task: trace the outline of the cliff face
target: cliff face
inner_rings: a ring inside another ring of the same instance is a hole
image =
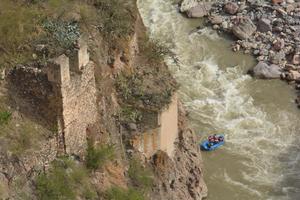
[[[153,199],[200,199],[207,196],[207,188],[204,182],[202,170],[203,164],[196,137],[192,130],[188,128],[186,118],[185,111],[180,103],[178,111],[179,115],[178,117],[179,119],[178,123],[180,132],[179,133],[179,137],[174,146],[175,150],[173,157],[169,157],[164,151],[160,151],[155,154],[152,159],[152,163],[156,176],[157,181],[154,188],[153,195]]]
[[[9,70],[6,76],[6,80],[1,82],[1,101],[0,108],[7,111],[11,114],[8,123],[0,123],[1,131],[8,132],[0,135],[2,143],[0,150],[0,198],[20,199],[25,192],[30,199],[45,199],[43,192],[50,190],[41,190],[46,187],[41,180],[46,177],[49,182],[52,175],[60,165],[56,163],[60,156],[66,156],[75,161],[75,165],[90,167],[91,149],[108,145],[114,148],[114,157],[90,171],[86,180],[82,178],[77,182],[84,182],[90,190],[96,190],[92,199],[111,199],[110,188],[122,188],[117,191],[129,190],[128,196],[135,188],[141,190],[145,198],[154,199],[201,199],[206,196],[207,190],[203,180],[201,156],[194,133],[188,128],[184,111],[177,98],[176,91],[177,86],[166,65],[161,60],[161,49],[147,39],[146,31],[135,5],[131,12],[132,22],[132,32],[125,38],[113,43],[100,33],[98,26],[89,26],[88,32],[90,36],[83,40],[79,39],[77,47],[66,55],[61,55],[42,65],[32,64],[20,65]],[[149,168],[152,175],[144,175],[147,179],[151,180],[149,184],[134,176],[131,171],[135,167],[145,173],[143,168]],[[14,144],[25,138],[25,143],[21,149],[14,150],[10,147]],[[80,199],[89,199],[80,188],[79,192],[71,192]],[[74,172],[72,165],[66,163],[64,168]],[[137,168],[133,163],[134,159],[140,160]],[[34,128],[25,131],[21,128],[29,126]]]

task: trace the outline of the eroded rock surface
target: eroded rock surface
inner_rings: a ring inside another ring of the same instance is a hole
[[[174,154],[173,158],[171,158],[164,152],[160,151],[156,153],[153,157],[152,164],[154,168],[157,181],[155,189],[153,195],[151,199],[172,200],[196,200],[201,199],[207,196],[207,188],[204,182],[203,177],[203,172],[202,170],[203,164],[199,147],[197,144],[197,139],[195,134],[192,130],[187,127],[185,113],[181,105],[180,108],[180,115],[179,126],[181,130]]]

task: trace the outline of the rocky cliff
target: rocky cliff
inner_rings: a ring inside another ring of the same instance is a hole
[[[0,152],[0,199],[161,199],[201,199],[207,195],[207,190],[203,180],[201,156],[194,133],[188,128],[185,113],[176,96],[177,85],[163,61],[163,57],[167,51],[163,46],[148,38],[134,1],[120,2],[118,6],[113,2],[102,0],[81,2],[80,7],[69,2],[62,6],[73,7],[74,11],[50,14],[47,18],[48,23],[40,27],[51,33],[48,38],[36,38],[32,42],[33,59],[5,69],[5,79],[1,81],[0,112],[1,147]],[[19,1],[28,9],[47,9],[51,5]],[[64,33],[72,40],[74,35],[75,40],[66,48],[66,38],[50,38]],[[80,37],[74,32],[75,24],[80,26]]]

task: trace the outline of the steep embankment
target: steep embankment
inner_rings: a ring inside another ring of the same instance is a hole
[[[108,1],[104,0],[83,2],[53,1],[46,2],[18,1],[15,7],[8,1],[1,2],[3,10],[0,15],[9,15],[13,12],[19,27],[27,27],[19,31],[0,22],[7,31],[2,34],[10,33],[10,40],[20,39],[13,45],[1,41],[1,48],[7,55],[0,55],[0,61],[5,68],[5,79],[1,80],[0,128],[1,132],[0,167],[0,197],[16,199],[151,199],[202,199],[206,194],[206,187],[203,180],[201,155],[198,148],[195,136],[186,124],[184,112],[176,98],[177,84],[163,61],[164,55],[169,52],[165,47],[149,39],[137,9],[135,1]],[[173,120],[167,119],[170,114]]]

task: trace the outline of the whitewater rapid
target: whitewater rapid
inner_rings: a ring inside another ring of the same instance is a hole
[[[205,178],[209,191],[209,200],[258,199],[283,200],[300,199],[300,140],[298,135],[300,128],[299,119],[300,115],[292,101],[294,95],[288,85],[279,81],[264,81],[254,80],[245,74],[246,70],[254,65],[254,60],[249,56],[233,53],[230,49],[230,41],[209,28],[204,28],[199,31],[195,31],[196,27],[202,24],[200,20],[187,19],[179,13],[177,5],[172,3],[172,0],[139,0],[138,6],[143,19],[151,37],[164,43],[173,51],[178,62],[174,62],[174,58],[166,58],[167,63],[180,85],[180,97],[189,112],[192,126],[203,138],[212,133],[224,133],[226,137],[226,145],[220,150],[210,153],[203,153],[205,169]]]

